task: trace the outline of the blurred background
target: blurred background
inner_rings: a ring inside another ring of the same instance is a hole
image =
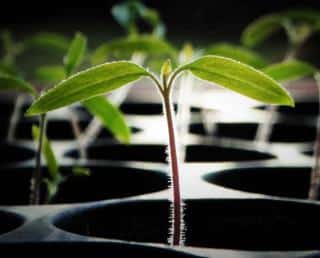
[[[239,41],[240,34],[244,27],[250,22],[261,15],[290,8],[303,7],[307,7],[320,9],[320,1],[316,0],[273,0],[263,1],[253,0],[249,1],[227,0],[219,1],[215,0],[207,1],[158,1],[146,0],[142,2],[147,6],[158,9],[167,27],[167,37],[171,40],[178,43],[183,43],[183,41],[192,39],[193,43],[197,45],[205,44],[209,42],[221,40],[228,40]],[[37,32],[43,30],[55,32],[61,32],[72,35],[74,31],[79,30],[97,39],[102,38],[107,39],[114,36],[124,35],[124,31],[114,20],[110,12],[110,8],[115,4],[123,1],[110,0],[106,1],[99,1],[56,1],[52,2],[42,1],[8,1],[1,7],[2,11],[0,16],[1,28],[6,28],[12,30],[17,33],[17,36],[21,36],[26,33]],[[90,44],[96,44],[92,39]],[[283,36],[283,33],[278,33]]]

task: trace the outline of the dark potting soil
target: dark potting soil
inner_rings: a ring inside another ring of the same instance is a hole
[[[22,147],[18,145],[10,144],[6,142],[0,142],[0,154],[1,152],[0,159],[0,166],[11,164],[16,164],[16,163],[30,159],[34,157],[34,151],[28,148]]]
[[[0,210],[0,234],[6,233],[17,228],[23,224],[24,223],[24,219],[20,215],[10,212]]]
[[[130,115],[162,115],[163,113],[162,105],[159,103],[138,103],[124,102],[126,103],[121,104],[120,109],[123,113]],[[191,107],[191,111],[194,112],[199,112],[201,108]],[[82,107],[78,107],[82,112],[87,113],[87,111]],[[177,105],[174,105],[174,109],[177,110]]]
[[[93,145],[88,148],[87,153],[88,159],[99,160],[119,160],[157,162],[165,163],[167,158],[166,153],[166,145],[144,145],[140,144],[122,145],[110,145],[96,144],[98,145]],[[187,162],[207,162],[230,161],[238,161],[261,160],[274,158],[269,154],[251,150],[247,150],[227,147],[208,145],[188,145],[187,148],[186,158]],[[75,158],[79,157],[78,150],[72,150],[66,153],[67,156]]]
[[[51,242],[29,243],[14,243],[16,244],[4,243],[0,244],[0,249],[1,255],[5,255],[5,257],[12,257],[23,256],[35,258],[56,258],[57,256],[66,257],[73,257],[108,258],[113,258],[117,257],[122,258],[128,257],[133,258],[191,258],[201,257],[181,252],[163,248],[120,243],[110,243],[88,242]]]
[[[13,111],[14,105],[14,103],[12,102],[5,102],[3,100],[0,104],[1,116],[3,118],[9,118],[11,115]]]
[[[0,140],[2,140],[6,139],[8,132],[9,118],[5,117],[0,117]]]
[[[307,150],[309,151],[305,151],[302,153],[308,156],[313,156],[314,155],[314,151],[312,150]]]
[[[294,108],[283,106],[279,106],[276,111],[284,115],[291,115],[310,116],[314,116],[318,115],[319,111],[319,104],[318,102],[308,101],[297,101]],[[267,109],[264,107],[258,107],[258,109]]]
[[[293,114],[306,116],[311,115],[315,116],[318,115],[319,111],[319,103],[317,102],[298,102],[294,105],[296,106],[293,108],[282,106],[279,107],[279,112],[285,115]]]
[[[186,200],[185,215],[185,245],[190,246],[228,249],[273,251],[277,250],[316,250],[320,248],[320,243],[314,235],[320,225],[320,205],[309,203],[284,201],[265,199],[217,199],[215,200]],[[62,213],[55,217],[53,222],[55,226],[66,231],[87,236],[141,242],[166,243],[169,236],[169,225],[170,203],[166,201],[132,201],[79,210],[75,210]]]
[[[316,128],[311,126],[303,125],[294,125],[282,123],[276,123],[273,127],[270,140],[272,142],[310,142],[314,141],[316,133]],[[249,140],[254,140],[255,136],[258,126],[258,124],[254,123],[217,123],[216,128],[214,132],[214,136],[220,137],[235,138]],[[203,124],[198,123],[190,125],[190,132],[195,134],[204,135],[208,135],[205,129]]]
[[[203,177],[204,180],[210,183],[232,189],[248,192],[282,197],[297,198],[302,198],[304,199],[308,197],[308,193],[310,182],[311,167],[251,167],[253,168],[230,169],[208,174]]]
[[[60,186],[58,193],[51,203],[70,203],[96,201],[107,199],[124,197],[137,195],[154,192],[166,189],[168,186],[168,178],[166,174],[160,171],[141,169],[132,167],[110,166],[92,166],[88,168],[92,171],[90,176],[78,176],[72,175],[64,182]],[[2,169],[0,173],[0,205],[21,205],[28,204],[29,199],[30,179],[34,168],[9,168],[7,169]],[[72,167],[62,167],[61,170],[65,175],[70,175]],[[43,184],[42,195],[42,201],[44,198],[46,189]],[[46,176],[49,173],[44,168],[43,172]]]

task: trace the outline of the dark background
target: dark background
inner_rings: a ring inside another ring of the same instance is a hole
[[[191,35],[197,34],[201,38],[215,37],[221,34],[228,35],[240,30],[250,21],[260,15],[293,7],[308,7],[320,9],[320,0],[258,0],[254,1],[232,0],[215,0],[203,1],[200,0],[190,1],[145,0],[144,3],[148,6],[156,8],[160,11],[165,22],[170,28],[168,31],[168,36],[173,38],[176,34]],[[98,32],[102,30],[120,34],[123,32],[120,27],[116,25],[109,11],[112,5],[121,1],[112,0],[104,1],[93,0],[87,1],[15,1],[9,1],[2,2],[0,20],[2,29],[7,28],[12,29],[20,33],[38,30],[46,30],[70,33],[76,30],[93,31]]]
[[[196,46],[203,46],[213,42],[230,40],[234,42],[239,42],[241,32],[248,23],[261,15],[291,8],[312,8],[320,11],[320,0],[242,0],[214,0],[176,1],[154,0],[145,0],[144,3],[148,6],[158,9],[167,27],[167,38],[178,45],[190,40]],[[116,3],[123,2],[114,0],[104,1],[93,0],[87,1],[12,1],[8,0],[1,5],[0,29],[8,29],[14,31],[14,36],[18,39],[35,32],[47,31],[52,32],[57,32],[72,36],[75,31],[82,31],[90,37],[89,46],[94,47],[103,40],[125,35],[125,31],[115,22],[110,12],[110,8]],[[308,43],[308,51],[305,55],[317,60],[320,55],[318,50],[320,36],[314,36]],[[280,48],[285,49],[286,38],[283,32],[270,41],[270,45],[280,45]]]

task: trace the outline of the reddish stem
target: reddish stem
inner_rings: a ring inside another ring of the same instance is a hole
[[[173,203],[174,207],[173,216],[173,240],[172,245],[180,245],[181,237],[181,223],[182,217],[181,196],[180,192],[179,171],[177,149],[175,137],[175,131],[173,114],[173,110],[170,98],[170,92],[164,92],[163,97],[164,110],[167,121],[168,132],[169,136],[169,153],[171,169],[172,176],[173,194]]]

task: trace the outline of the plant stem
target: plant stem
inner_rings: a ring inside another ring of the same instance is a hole
[[[255,137],[255,141],[263,147],[266,147],[268,142],[269,142],[272,131],[272,126],[274,122],[276,116],[277,106],[274,106],[271,105],[267,106],[266,111],[268,114],[266,121],[258,126]],[[298,52],[300,45],[295,44],[291,43],[289,48],[284,58],[283,57],[283,62],[291,60],[295,58]]]
[[[263,123],[258,126],[256,134],[255,141],[263,147],[266,147],[267,142],[271,139],[270,138],[272,131],[272,126],[275,120],[276,116],[277,107],[272,105],[270,105],[266,107],[266,115],[267,115],[266,119]]]
[[[17,100],[15,102],[13,111],[10,119],[8,131],[7,137],[7,141],[9,142],[13,141],[19,117],[20,117],[21,111],[25,98],[25,96],[23,95],[19,95],[17,98]]]
[[[170,96],[170,88],[162,93],[163,99],[164,111],[167,122],[168,131],[169,137],[169,147],[170,161],[171,171],[173,190],[173,203],[174,207],[173,216],[173,234],[172,245],[180,245],[181,239],[182,212],[181,197],[180,189],[179,170],[178,158],[176,142],[175,135],[175,131],[173,113],[173,109]]]
[[[82,143],[81,130],[78,122],[78,118],[76,114],[69,108],[69,112],[70,116],[71,124],[74,136],[78,145],[80,156],[81,159],[86,159],[86,150],[84,144]]]
[[[41,176],[42,178],[41,169],[41,156],[45,131],[46,123],[46,114],[42,114],[40,117],[40,135],[38,144],[38,148],[36,154],[36,160],[35,169],[32,175],[31,181],[30,204],[32,205],[36,205],[40,204],[40,196]]]
[[[96,139],[103,127],[99,119],[95,117],[94,117],[87,126],[82,134],[83,135],[83,139],[82,143],[85,149],[87,149],[90,144]]]
[[[320,116],[318,113],[317,124],[317,129],[315,142],[314,147],[314,162],[313,167],[311,173],[310,181],[310,185],[308,197],[311,200],[318,200],[319,196],[320,180]],[[315,79],[318,86],[318,98],[320,101],[320,94],[319,90],[320,88],[319,79],[316,74]],[[320,105],[319,107],[319,113],[320,111]]]

